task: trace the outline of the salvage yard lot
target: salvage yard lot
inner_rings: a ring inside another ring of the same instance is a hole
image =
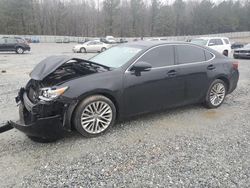
[[[47,144],[34,143],[23,134],[15,130],[0,134],[0,187],[80,187],[116,187],[214,187],[250,187],[250,181],[250,74],[250,60],[239,60],[240,79],[237,89],[231,94],[227,96],[223,105],[219,109],[209,110],[199,105],[188,106],[148,115],[141,116],[119,123],[106,134],[97,138],[87,139],[76,133],[70,133],[64,138],[55,143]],[[73,44],[34,44],[30,53],[19,55],[12,53],[0,53],[0,117],[0,123],[10,119],[14,120],[18,118],[18,114],[14,99],[19,88],[27,82],[29,73],[38,62],[51,55],[72,55],[82,58],[89,58],[95,54],[72,54]],[[1,73],[4,69],[7,73]]]

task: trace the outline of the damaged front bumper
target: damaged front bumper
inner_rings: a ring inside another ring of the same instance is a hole
[[[71,104],[66,102],[64,103],[60,103],[56,101],[48,103],[49,102],[39,102],[35,104],[31,101],[27,95],[26,91],[22,88],[19,93],[17,99],[16,97],[16,102],[19,103],[19,112],[20,120],[16,122],[10,120],[10,125],[24,133],[28,136],[32,137],[36,137],[46,139],[56,139],[62,137],[65,133],[67,131],[71,130],[67,124],[70,123],[70,117],[73,111]]]

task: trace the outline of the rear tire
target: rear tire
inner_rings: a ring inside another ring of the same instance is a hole
[[[23,54],[24,53],[24,49],[21,47],[17,47],[16,49],[16,53],[19,54]]]
[[[228,57],[228,50],[224,50],[223,52],[223,56],[224,55]]]
[[[79,133],[86,137],[96,137],[102,134],[112,127],[114,125],[116,118],[116,108],[112,101],[108,98],[104,96],[100,95],[94,95],[89,97],[88,97],[81,102],[78,106],[74,114],[73,119],[74,117],[73,122],[76,129]]]
[[[227,90],[227,87],[225,82],[219,79],[217,79],[213,81],[209,88],[206,96],[205,103],[204,102],[205,107],[210,109],[217,108],[222,105],[223,102],[225,98]]]

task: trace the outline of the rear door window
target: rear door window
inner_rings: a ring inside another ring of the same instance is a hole
[[[201,62],[206,61],[205,53],[204,49],[195,46],[189,45],[176,45],[177,59],[177,64],[186,64],[190,63]]]
[[[209,42],[209,46],[223,45],[223,43],[221,39],[211,39]]]
[[[215,56],[213,54],[205,50],[205,53],[206,61],[210,60]]]
[[[5,44],[5,39],[0,39],[0,44]]]
[[[16,39],[11,38],[7,38],[7,44],[13,44],[17,43]]]
[[[156,48],[150,50],[143,55],[138,61],[143,61],[151,64],[153,68],[156,67],[162,67],[167,66],[174,65],[174,47],[171,45],[167,45],[165,46],[156,47]]]

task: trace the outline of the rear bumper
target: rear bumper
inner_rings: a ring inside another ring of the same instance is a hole
[[[232,93],[236,88],[238,83],[239,77],[239,73],[237,69],[237,71],[235,70],[232,75],[230,79],[230,83],[228,91],[228,94]]]

